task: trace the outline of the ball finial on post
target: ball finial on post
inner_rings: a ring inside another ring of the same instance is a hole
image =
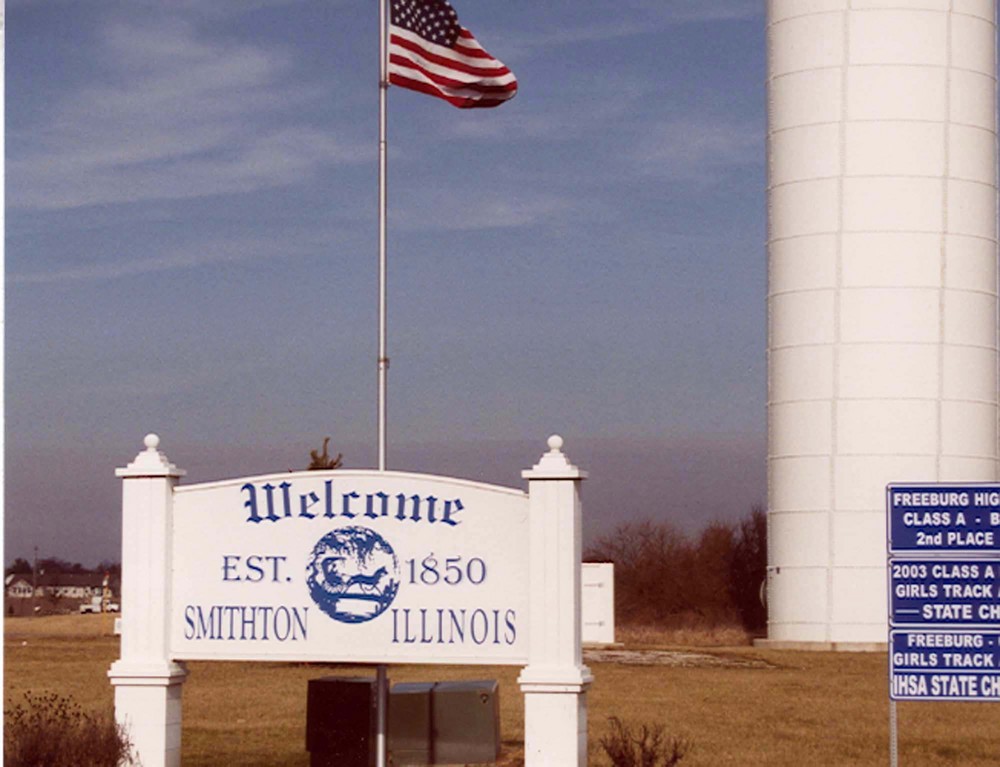
[[[560,435],[554,434],[547,439],[548,452],[543,453],[538,463],[530,470],[521,473],[524,479],[562,479],[577,478],[582,479],[586,477],[586,473],[581,471],[569,461],[567,455],[562,452],[564,440]]]
[[[134,460],[125,467],[116,470],[116,475],[120,477],[160,477],[164,476],[178,478],[184,476],[185,472],[171,463],[166,456],[158,449],[161,442],[160,437],[154,433],[147,433],[143,439],[145,450],[140,451]]]

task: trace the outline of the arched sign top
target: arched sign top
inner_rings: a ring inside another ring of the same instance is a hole
[[[385,480],[414,483],[431,484],[436,486],[451,485],[459,489],[470,489],[520,497],[526,497],[526,492],[520,489],[486,483],[468,479],[413,472],[367,470],[356,469],[330,469],[275,473],[197,483],[177,486],[174,492],[180,495],[235,485],[241,486],[247,482],[280,484],[282,482],[293,482],[299,479],[321,478],[325,480],[370,480],[374,481]]]

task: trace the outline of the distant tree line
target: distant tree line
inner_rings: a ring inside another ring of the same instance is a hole
[[[57,557],[48,557],[37,560],[38,573],[55,574],[85,574],[92,573],[120,575],[121,571],[120,563],[107,560],[102,561],[92,568],[84,567],[80,562],[71,562]],[[29,575],[33,572],[32,562],[19,556],[5,570],[6,575],[14,574]]]
[[[615,566],[615,598],[616,620],[622,624],[671,627],[741,625],[750,633],[760,633],[766,626],[766,610],[760,597],[767,566],[766,514],[763,508],[755,505],[743,520],[733,524],[712,521],[696,538],[686,535],[669,522],[648,520],[621,524],[610,533],[598,538],[585,551],[583,560],[593,562],[613,562]]]

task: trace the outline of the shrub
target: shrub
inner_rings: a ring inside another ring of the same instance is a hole
[[[615,564],[615,614],[619,625],[654,626],[662,628],[715,628],[742,625],[749,632],[758,633],[766,626],[767,614],[760,600],[760,587],[767,574],[767,513],[760,507],[755,507],[737,524],[712,522],[693,540],[667,520],[625,522],[594,541],[585,551],[584,561],[609,561]]]
[[[735,607],[745,628],[752,633],[762,633],[767,624],[767,610],[761,600],[761,589],[767,573],[767,513],[762,506],[754,506],[749,515],[740,522],[735,541],[730,571],[730,593]]]
[[[667,522],[654,523],[650,520],[622,523],[609,534],[598,538],[585,554],[585,561],[609,561],[615,564],[615,603],[616,617],[619,622],[650,625],[663,624],[695,610],[691,590],[694,550],[687,537]]]
[[[691,747],[687,740],[676,738],[665,739],[664,728],[660,725],[641,724],[637,733],[616,717],[610,717],[611,733],[601,737],[600,744],[611,761],[613,767],[673,767],[678,764]]]
[[[8,767],[118,767],[129,763],[132,758],[132,746],[126,732],[111,717],[84,713],[72,699],[53,693],[37,695],[27,691],[24,704],[6,705],[4,716],[4,764]]]

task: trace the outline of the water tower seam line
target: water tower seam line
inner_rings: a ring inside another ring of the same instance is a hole
[[[879,453],[871,452],[859,452],[841,453],[835,456],[839,459],[866,459],[870,460],[892,458],[934,458],[935,454],[929,451],[919,452],[907,452],[896,451]],[[791,453],[785,454],[777,453],[768,456],[768,460],[774,463],[784,461],[800,459],[827,458],[827,453]],[[961,453],[944,453],[942,457],[948,459],[979,460],[993,460],[993,455],[989,453],[985,454]]]
[[[936,346],[938,342],[902,341],[853,341],[843,344],[844,346],[859,347],[892,345],[903,344],[916,347]],[[816,348],[832,348],[835,343],[827,341],[822,342],[814,342],[776,345],[772,347],[771,352],[795,349]],[[961,349],[975,349],[996,352],[996,348],[990,345],[952,342],[945,345],[950,348]]]
[[[954,181],[985,187],[990,190],[995,190],[995,185],[991,182],[969,177],[948,175],[943,177],[939,175],[920,173],[903,174],[899,173],[869,173],[865,174],[845,173],[843,179],[850,180],[884,179],[891,180],[923,180],[939,182],[943,179],[946,183]],[[838,175],[817,175],[778,182],[769,187],[767,191],[774,191],[793,186],[825,181],[834,181],[842,177]],[[942,123],[945,133],[949,133],[947,124]]]
[[[856,62],[849,65],[854,69],[868,70],[893,68],[900,69],[917,69],[946,72],[950,69],[947,65],[923,62],[898,62],[880,63]],[[770,75],[766,80],[770,84],[782,79],[808,73],[821,72],[833,73],[841,68],[836,65],[822,65],[797,68]],[[995,82],[998,78],[996,73],[991,73],[973,68],[961,66],[955,66],[952,70],[968,74],[975,75]],[[874,121],[879,118],[867,118],[866,121]]]
[[[786,22],[809,17],[820,16],[832,16],[840,12],[840,8],[826,11],[811,11],[803,13],[788,15],[776,20],[769,20],[765,25],[765,29],[769,30]],[[940,14],[945,12],[935,9],[891,9],[874,8],[870,9],[853,9],[860,13],[885,11],[888,10],[893,11],[906,10],[919,13],[933,13]],[[954,10],[953,15],[961,17],[974,19],[988,23],[990,23],[990,19],[985,16],[966,11],[960,11]]]
[[[834,609],[834,573],[832,567],[835,557],[835,524],[834,513],[837,503],[837,466],[836,457],[839,451],[838,423],[839,419],[838,407],[840,371],[841,311],[841,288],[843,284],[843,241],[845,197],[845,183],[847,138],[846,134],[849,87],[850,38],[850,19],[852,0],[848,0],[847,7],[841,17],[843,41],[841,52],[840,91],[840,122],[838,126],[839,172],[836,195],[838,201],[835,248],[835,286],[833,314],[834,336],[831,389],[833,397],[830,410],[830,443],[828,463],[829,484],[828,488],[829,506],[827,514],[826,628],[826,640],[832,640]]]
[[[927,125],[944,125],[943,121],[934,119],[900,118],[854,118],[851,122],[856,125],[873,124]],[[836,126],[840,124],[836,121],[824,121],[790,124],[783,127],[769,129],[766,135],[771,136],[801,129],[808,128]],[[985,126],[980,124],[957,121],[952,121],[952,125],[976,130],[996,136],[997,131],[992,127]]]
[[[909,404],[932,404],[938,402],[938,396],[896,396],[885,394],[875,396],[856,396],[840,397],[841,401],[856,404],[885,405],[897,402],[903,402]],[[830,396],[808,398],[777,400],[768,403],[769,405],[782,408],[797,405],[807,405],[828,404],[832,401]],[[946,404],[985,405],[992,405],[991,401],[980,398],[962,397],[944,398]],[[786,455],[789,453],[780,453]]]
[[[944,428],[945,344],[948,334],[946,311],[947,307],[945,287],[948,281],[947,263],[948,259],[948,236],[950,219],[949,210],[949,201],[950,141],[951,135],[950,122],[952,115],[952,87],[953,37],[952,13],[954,9],[954,0],[949,0],[945,34],[947,72],[945,78],[945,121],[942,138],[943,162],[941,184],[941,214],[942,224],[939,245],[939,285],[938,302],[939,306],[938,323],[939,342],[937,353],[938,377],[938,400],[936,408],[936,435],[937,453],[935,461],[935,476],[938,481],[942,481],[942,456],[944,449]]]
[[[922,230],[882,229],[878,230],[868,229],[848,229],[842,233],[852,235],[854,234],[891,235],[903,234],[910,235],[939,235],[938,230]],[[805,232],[796,234],[779,236],[772,238],[771,245],[787,241],[791,241],[816,237],[831,237],[840,233],[835,230],[819,230],[812,232]],[[995,245],[998,239],[994,234],[989,236],[979,234],[951,231],[949,236],[983,241]]]
[[[994,289],[950,286],[937,284],[916,284],[903,286],[877,283],[860,283],[844,287],[844,291],[915,291],[924,290],[928,292],[942,290],[952,294],[968,294],[989,297],[996,297],[998,292]],[[768,294],[768,298],[778,297],[787,295],[808,294],[831,292],[836,289],[833,285],[812,287],[783,289]]]

